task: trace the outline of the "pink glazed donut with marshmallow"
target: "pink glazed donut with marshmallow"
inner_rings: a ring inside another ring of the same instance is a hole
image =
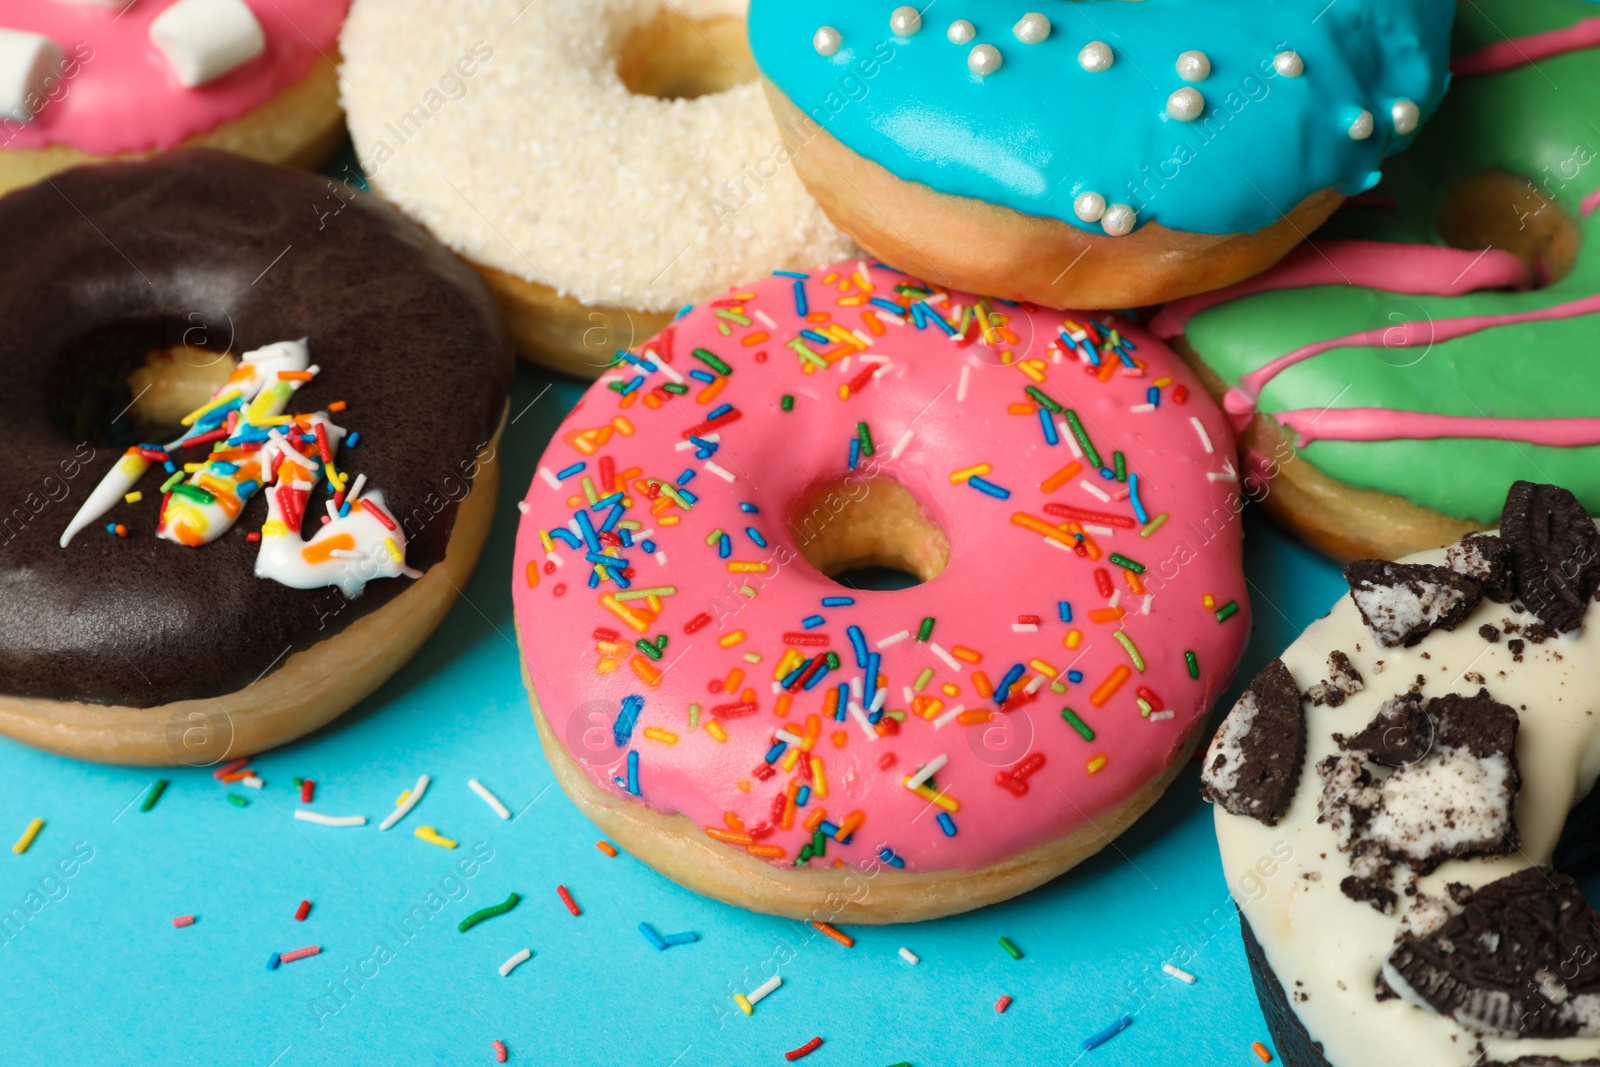
[[[76,164],[192,146],[220,148],[269,162],[308,166],[320,165],[343,139],[343,116],[338,103],[337,40],[349,0],[0,0],[0,194]]]
[[[1098,851],[1153,803],[1191,754],[1208,710],[1230,682],[1251,630],[1241,558],[1240,491],[1229,424],[1179,357],[1137,324],[1117,316],[1037,309],[946,290],[879,265],[849,262],[804,273],[782,272],[691,310],[599,379],[557,432],[522,503],[512,593],[526,679],[543,748],[566,793],[620,846],[681,884],[729,903],[794,918],[887,924],[949,915],[1028,891]],[[848,580],[866,567],[895,568],[920,584],[877,590]]]

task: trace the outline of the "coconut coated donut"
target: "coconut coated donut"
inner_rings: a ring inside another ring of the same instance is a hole
[[[139,156],[183,146],[221,148],[268,162],[314,167],[324,161],[345,137],[338,102],[334,51],[347,0],[0,0],[0,193],[82,163],[117,157]]]
[[[182,150],[145,162],[80,167],[0,199],[0,348],[5,354],[11,412],[0,480],[0,732],[70,756],[127,763],[206,763],[279,745],[325,723],[370,692],[413,653],[455,599],[487,532],[498,469],[493,453],[512,371],[510,344],[487,291],[473,273],[391,208],[362,195],[323,228],[309,207],[324,193],[323,179],[217,152]],[[149,418],[129,379],[164,364],[163,383],[204,372],[213,381],[188,420]]]
[[[1345,197],[1372,187],[1386,156],[1406,146],[1445,90],[1451,0],[1389,0],[1195,3],[1185,0],[1052,4],[1040,11],[981,0],[948,0],[924,12],[886,2],[805,4],[754,0],[750,36],[779,123],[805,182],[834,221],[876,256],[946,284],[1056,307],[1119,308],[1151,304],[1230,284],[1266,269],[1327,218]]]
[[[883,923],[946,915],[1022,893],[1093,854],[1149,807],[1183,764],[1207,709],[1228,683],[1249,632],[1236,483],[1224,420],[1180,361],[1129,320],[1006,306],[855,261],[767,278],[695,308],[596,383],[557,434],[527,494],[515,552],[513,605],[544,750],[569,796],[617,842],[683,885],[731,903],[787,916]],[[898,592],[848,588],[828,577],[871,564],[895,567],[924,581]]]
[[[547,0],[531,5],[522,0],[411,0],[404,4],[364,0],[355,4],[342,37],[344,99],[357,152],[373,186],[480,270],[501,302],[523,355],[557,369],[592,378],[613,362],[616,351],[641,344],[683,307],[775,268],[805,268],[852,253],[852,245],[829,223],[798,181],[758,87],[743,35],[743,0]]]
[[[1600,533],[1571,492],[1518,481],[1506,498],[1501,529],[1395,563],[1364,559],[1345,568],[1352,591],[1259,675],[1222,725],[1204,761],[1203,782],[1213,801],[1224,872],[1239,910],[1252,972],[1277,1051],[1287,1067],[1466,1067],[1490,1063],[1542,1067],[1600,1063],[1600,959],[1592,945],[1600,919],[1565,869],[1593,866],[1600,761],[1600,648],[1593,600],[1600,583]]]
[[[1202,361],[1211,386],[1225,398],[1268,509],[1321,549],[1345,559],[1373,555],[1391,558],[1446,544],[1496,521],[1506,487],[1521,477],[1568,486],[1592,512],[1600,512],[1600,370],[1595,360],[1561,358],[1600,345],[1600,222],[1588,101],[1600,95],[1600,36],[1594,5],[1577,0],[1499,0],[1461,7],[1453,88],[1414,149],[1398,159],[1368,204],[1346,208],[1310,246],[1298,250],[1273,271],[1235,288],[1169,305],[1152,325]]]

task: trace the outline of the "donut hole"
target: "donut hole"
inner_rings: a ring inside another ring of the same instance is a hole
[[[1489,171],[1462,179],[1451,188],[1440,210],[1436,228],[1440,238],[1453,247],[1470,250],[1493,248],[1511,252],[1528,263],[1534,272],[1536,286],[1547,286],[1564,278],[1575,266],[1582,235],[1577,221],[1528,178],[1498,171]]]
[[[757,80],[757,68],[750,50],[743,19],[730,16],[694,19],[665,4],[653,18],[633,28],[621,43],[616,66],[620,79],[631,93],[667,100],[693,99],[714,94]]]
[[[790,523],[798,551],[815,569],[849,589],[904,589],[935,579],[949,564],[950,544],[942,528],[928,516],[914,495],[899,483],[885,478],[828,485],[807,498]]]
[[[238,364],[233,355],[185,342],[187,324],[176,326],[158,322],[121,325],[91,332],[72,339],[58,351],[50,401],[55,422],[73,438],[98,446],[120,447],[139,442],[163,443],[182,434],[181,418],[202,405],[225,383]]]
[[[836,583],[850,590],[863,591],[896,591],[915,587],[923,582],[918,576],[898,568],[874,565],[849,569],[829,576]]]
[[[135,423],[160,432],[163,439],[177,436],[182,430],[181,419],[206,403],[227,381],[238,364],[232,356],[186,345],[153,349],[146,353],[145,362],[130,373],[127,383],[133,395],[129,416]]]

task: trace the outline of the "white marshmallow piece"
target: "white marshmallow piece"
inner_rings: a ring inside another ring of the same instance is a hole
[[[193,88],[214,80],[261,54],[265,46],[263,29],[250,8],[241,0],[179,0],[153,20],[149,29],[150,41],[161,53],[185,87]]]
[[[41,107],[49,77],[58,71],[63,58],[61,48],[49,37],[33,33],[0,28],[0,117],[20,122],[30,122]]]

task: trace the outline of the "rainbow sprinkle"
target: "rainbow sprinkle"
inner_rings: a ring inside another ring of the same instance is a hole
[[[1084,1051],[1089,1051],[1102,1045],[1130,1026],[1134,1020],[1128,1015],[1124,1015],[1120,1019],[1098,1032],[1085,1039],[1081,1046]]]
[[[505,914],[515,908],[522,898],[515,892],[511,892],[505,900],[497,904],[489,906],[472,913],[460,921],[458,925],[458,931],[464,933],[480,923],[489,919]]]

